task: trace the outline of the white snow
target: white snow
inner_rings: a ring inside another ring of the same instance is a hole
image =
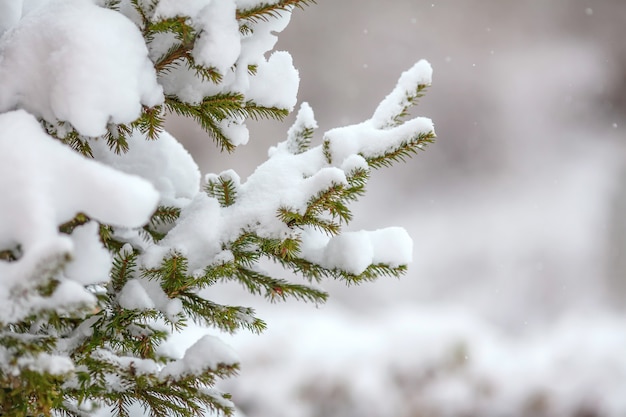
[[[200,172],[195,162],[191,156],[175,138],[165,131],[161,132],[156,140],[149,140],[138,131],[134,131],[127,139],[129,146],[128,152],[119,155],[111,152],[107,144],[102,140],[95,140],[90,142],[95,159],[104,163],[120,171],[139,176],[149,181],[160,192],[162,205],[183,206],[200,191]]]
[[[329,406],[333,415],[357,414],[384,417],[428,411],[434,415],[460,415],[470,411],[483,416],[506,415],[525,416],[532,401],[544,397],[547,415],[573,415],[586,406],[598,407],[606,416],[617,417],[626,413],[622,382],[626,376],[626,365],[622,353],[626,337],[626,328],[618,318],[600,314],[587,317],[568,316],[536,333],[507,334],[480,320],[470,311],[457,308],[416,307],[408,305],[356,314],[343,309],[331,308],[285,312],[285,306],[273,312],[269,330],[262,336],[240,334],[228,341],[242,354],[244,375],[221,385],[243,404],[254,404],[254,415],[281,417],[293,415],[316,415]]]
[[[160,0],[154,10],[152,21],[157,21],[164,18],[173,18],[179,16],[189,16],[193,18],[195,17],[213,1],[209,0],[190,0],[185,2],[181,2],[178,0]]]
[[[219,73],[224,74],[233,66],[239,57],[241,50],[241,37],[239,31],[239,26],[236,19],[236,6],[234,0],[222,0],[218,1],[202,0],[195,0],[188,2],[165,0],[159,2],[155,9],[153,17],[154,21],[165,18],[172,18],[178,16],[188,16],[193,26],[200,32],[192,51],[193,58],[197,64],[217,69]]]
[[[198,374],[210,370],[215,370],[221,365],[233,365],[239,362],[239,358],[233,349],[217,337],[209,335],[205,335],[187,349],[182,359],[174,361],[165,366],[160,373],[161,379],[176,378],[192,374]]]
[[[344,232],[330,239],[325,246],[322,257],[313,255],[312,259],[331,269],[340,269],[356,275],[363,273],[369,265],[382,263],[394,267],[407,264],[412,261],[413,243],[407,232],[403,229],[398,227],[392,227],[373,231]]]
[[[432,82],[432,68],[429,62],[425,60],[420,60],[410,69],[402,73],[394,89],[377,107],[371,119],[373,125],[379,128],[383,128],[393,125],[393,119],[403,111],[409,104],[408,97],[415,94],[419,85],[424,85],[429,86]]]
[[[191,17],[190,23],[201,33],[193,52],[196,61],[216,68],[223,76],[220,82],[200,80],[193,71],[182,65],[160,74],[158,79],[166,94],[175,96],[187,103],[198,104],[206,97],[228,93],[241,93],[246,101],[252,101],[261,106],[282,108],[292,110],[295,105],[299,81],[299,76],[288,53],[280,51],[273,52],[268,59],[264,55],[275,46],[277,39],[276,34],[286,27],[292,14],[288,11],[277,12],[276,16],[266,21],[246,22],[249,31],[241,32],[234,11],[235,3],[231,0],[218,2],[197,1],[185,6],[185,13]],[[248,143],[249,136],[244,119],[230,118],[219,123],[235,146]],[[163,55],[176,41],[172,36],[159,35],[151,45],[150,56],[156,59]],[[182,12],[182,6],[176,2],[161,2],[157,8],[157,16],[174,16]],[[238,8],[252,7],[269,3],[265,2],[247,2],[243,4],[237,3]],[[254,71],[249,71],[249,66],[255,67]]]
[[[131,297],[136,297],[141,299],[141,301],[135,301],[137,308],[140,308],[140,304],[152,305],[162,312],[167,312],[169,306],[172,301],[163,290],[159,282],[155,280],[151,280],[143,278],[136,278],[135,284],[131,287],[127,288],[123,293],[127,300]],[[136,287],[137,284],[141,285],[141,288]]]
[[[260,236],[282,239],[294,233],[302,235],[302,256],[333,269],[337,268],[356,275],[361,274],[371,263],[383,263],[395,267],[406,264],[412,260],[412,243],[405,230],[392,228],[373,232],[354,232],[341,234],[328,241],[312,233],[292,230],[276,218],[278,210],[284,208],[304,214],[310,199],[331,187],[347,185],[346,172],[350,173],[357,169],[368,169],[365,157],[376,157],[396,149],[419,133],[427,133],[433,130],[432,122],[425,118],[417,118],[390,128],[377,127],[373,119],[360,124],[331,130],[324,135],[333,158],[332,164],[327,163],[322,145],[294,155],[294,143],[296,132],[316,126],[313,112],[307,104],[303,104],[294,124],[288,133],[287,139],[268,151],[269,159],[261,165],[241,184],[238,175],[232,171],[225,171],[220,176],[231,179],[237,191],[236,200],[227,207],[220,207],[217,200],[202,193],[197,195],[183,208],[179,221],[162,241],[147,250],[140,262],[148,268],[157,267],[162,258],[175,251],[183,254],[188,258],[190,272],[200,271],[214,262],[223,249],[222,243],[234,241],[243,230],[252,230]],[[407,96],[396,92],[410,90],[429,79],[428,64],[423,61],[403,75],[398,87],[386,99],[386,106],[392,108],[392,98],[403,103]],[[291,59],[287,53],[273,53],[270,63],[277,57],[291,66]],[[266,86],[261,96],[271,97],[271,83]],[[216,182],[219,178],[214,173],[205,177],[206,182]],[[274,99],[280,100],[280,88],[276,88]],[[267,100],[263,105],[279,105]],[[381,117],[382,109],[376,112]]]
[[[153,300],[146,291],[138,279],[129,279],[120,292],[117,298],[120,307],[127,309],[150,309],[155,307]]]
[[[229,139],[232,145],[236,146],[243,145],[247,144],[249,140],[249,132],[245,124],[245,120],[242,116],[238,118],[234,118],[231,120],[225,119],[219,122],[220,127],[224,133]]]
[[[296,120],[287,132],[287,138],[286,142],[289,152],[294,153],[298,152],[296,140],[298,139],[298,135],[305,130],[309,129],[313,130],[319,127],[318,126],[312,108],[307,102],[303,102],[296,116]],[[273,150],[270,149],[270,157]]]
[[[333,163],[327,162],[322,144],[303,152],[293,148],[297,132],[318,127],[311,108],[304,102],[286,140],[270,150],[268,160],[243,182],[232,169],[218,175],[232,181],[238,193],[233,204],[225,208],[201,190],[200,172],[192,157],[172,135],[162,131],[154,141],[135,130],[128,138],[130,151],[115,156],[101,136],[116,124],[135,122],[143,107],[163,104],[164,92],[190,103],[200,103],[206,96],[239,93],[249,105],[294,110],[300,77],[288,52],[276,51],[266,56],[290,20],[290,11],[279,12],[278,18],[245,22],[248,30],[240,30],[235,10],[275,3],[249,0],[194,0],[185,3],[169,0],[159,1],[152,19],[188,15],[188,21],[199,34],[191,54],[198,64],[213,67],[224,76],[220,82],[199,79],[185,64],[156,75],[152,62],[176,42],[175,36],[159,34],[147,47],[137,24],[139,18],[127,1],[121,5],[121,13],[98,6],[102,1],[80,0],[11,2],[0,0],[0,177],[10,179],[0,184],[0,250],[17,258],[11,262],[0,261],[0,323],[11,323],[44,308],[68,315],[80,308],[94,308],[99,284],[108,282],[112,258],[100,241],[100,223],[113,226],[113,237],[125,243],[121,255],[136,251],[138,270],[133,272],[116,298],[122,309],[158,309],[170,320],[186,319],[181,299],[169,299],[158,281],[142,276],[141,267],[159,267],[165,257],[177,252],[188,259],[190,274],[200,274],[206,266],[234,259],[227,244],[247,230],[268,238],[302,237],[302,256],[324,266],[358,275],[377,262],[399,267],[412,260],[412,243],[404,229],[396,228],[342,233],[331,238],[309,229],[291,228],[276,217],[281,207],[304,213],[311,198],[331,187],[348,185],[346,174],[358,169],[368,169],[366,159],[395,149],[418,133],[432,130],[431,120],[419,118],[390,128],[388,121],[406,104],[406,97],[418,84],[430,82],[430,66],[422,61],[402,76],[397,86],[367,122],[326,132]],[[233,349],[216,337],[204,334],[180,355],[181,348],[161,347],[175,360],[167,364],[117,354],[105,348],[92,353],[97,358],[133,370],[139,375],[156,374],[166,381],[240,362]],[[158,244],[142,237],[140,228],[148,221],[158,204],[180,207],[181,217]],[[73,370],[72,361],[47,354],[23,360],[20,366],[59,374]],[[74,128],[93,149],[94,159],[85,158],[42,130],[42,122],[62,136]],[[248,143],[249,133],[241,116],[216,121],[236,145]],[[87,322],[57,345],[62,353],[90,335],[92,322]],[[74,218],[79,212],[91,219],[68,234],[59,233],[59,225]],[[39,296],[35,288],[53,276],[57,285],[50,296]],[[107,375],[107,388],[114,392],[127,389],[119,376]],[[130,327],[134,335],[150,335],[145,330]],[[373,381],[371,374],[361,382],[365,390]],[[219,177],[209,173],[204,181],[215,181]]]
[[[210,198],[202,192],[188,205],[182,210],[180,218],[176,225],[158,245],[150,247],[141,260],[146,267],[151,268],[158,267],[162,259],[170,253],[176,251],[186,256],[189,262],[189,267],[191,271],[202,268],[212,262],[212,256],[221,251],[220,236],[221,231],[224,226],[220,218],[220,207],[216,199]]]
[[[289,53],[282,51],[275,51],[266,62],[259,62],[255,82],[250,82],[250,86],[246,94],[247,97],[260,105],[270,107],[285,108],[292,111],[297,101],[297,94],[299,82],[299,76],[298,72],[293,65],[292,59]]]
[[[223,0],[219,1],[211,1],[208,6],[202,9],[198,14],[197,18],[201,31],[192,52],[195,61],[199,64],[208,67],[214,67],[222,74],[229,70],[235,63],[239,57],[241,49],[239,26],[235,18],[236,14],[236,8],[234,0]]]
[[[17,287],[29,288],[45,275],[44,271],[53,271],[74,255],[75,262],[72,270],[79,275],[85,274],[84,260],[76,258],[81,252],[74,252],[74,244],[71,238],[58,232],[58,225],[72,219],[77,213],[82,212],[94,219],[105,223],[128,227],[137,227],[147,222],[157,203],[158,194],[150,184],[140,178],[125,174],[83,157],[46,134],[34,117],[21,110],[0,114],[0,177],[12,179],[0,183],[0,195],[5,196],[0,201],[0,246],[1,250],[20,248],[21,256],[15,263],[0,262],[0,274],[3,284],[0,288],[0,317],[2,321],[14,319],[26,313],[13,308],[14,297],[10,295]],[[80,230],[76,238],[81,243],[87,240],[93,241],[84,248],[88,254],[100,253],[94,260],[99,268],[78,279],[93,280],[106,274],[102,255],[92,238],[85,237],[95,230]]]
[[[60,375],[69,373],[74,370],[74,365],[71,359],[66,357],[42,353],[34,357],[25,356],[18,359],[17,364],[20,368],[25,368],[37,372],[46,372],[55,375]]]
[[[234,170],[230,169],[220,173],[219,175],[213,174],[209,174],[205,175],[205,183],[214,183],[218,182],[220,178],[224,181],[228,181],[231,182],[234,188],[237,189],[241,186],[241,180],[238,174]]]
[[[265,60],[262,54],[273,49],[278,39],[277,34],[283,31],[289,23],[291,18],[291,12],[287,11],[276,11],[273,18],[265,20],[259,20],[253,23],[246,22],[252,31],[252,34],[244,34],[242,37],[242,53],[241,62],[246,65],[253,64],[257,64]],[[257,4],[270,4],[271,2],[262,1]]]
[[[321,167],[317,173],[303,180],[299,187],[303,197],[304,197],[308,198],[315,196],[333,186],[347,186],[347,180],[344,171],[335,167]],[[306,209],[306,203],[303,198],[301,202],[298,202],[294,197],[294,200],[291,204],[299,210],[303,215]]]
[[[354,172],[357,170],[363,170],[367,172],[369,171],[369,166],[366,160],[362,156],[357,154],[354,154],[344,159],[341,165],[341,169],[345,172],[349,174]]]
[[[59,282],[53,292],[50,296],[32,295],[28,295],[24,298],[14,297],[13,300],[14,305],[7,307],[14,307],[14,311],[15,317],[22,318],[25,313],[43,310],[56,310],[60,315],[71,314],[77,310],[83,310],[87,308],[93,308],[97,299],[92,292],[85,290],[84,285],[72,280],[59,277]],[[26,284],[22,288],[26,289]]]
[[[22,3],[22,16],[24,16],[29,13],[38,8],[54,0],[16,0],[16,3]],[[12,0],[5,0],[8,2],[12,2]],[[103,0],[97,0],[100,2]]]
[[[98,136],[104,134],[109,123],[127,123],[135,120],[140,114],[142,105],[153,106],[161,103],[163,99],[161,87],[156,83],[156,74],[151,62],[142,35],[134,24],[121,14],[95,5],[88,1],[70,0],[51,2],[37,8],[22,18],[15,27],[0,38],[0,54],[3,58],[0,62],[0,113],[20,107],[54,125],[60,122],[69,122],[79,133],[89,136]]]
[[[366,158],[374,158],[399,148],[404,144],[416,138],[418,134],[434,133],[434,126],[431,120],[423,117],[419,117],[400,123],[394,121],[409,104],[408,97],[415,95],[418,85],[430,85],[432,77],[432,67],[426,60],[420,60],[411,68],[403,73],[392,91],[379,105],[370,119],[358,124],[332,129],[326,132],[324,138],[329,142],[329,151],[334,163],[341,165],[345,159],[356,153]]]
[[[399,227],[390,227],[382,229],[376,230],[368,233],[373,249],[373,254],[372,263],[375,264],[383,263],[395,267],[408,264],[412,262],[413,250],[413,242],[407,231],[403,228]]]
[[[381,156],[393,149],[396,149],[421,133],[425,134],[435,130],[431,119],[421,117],[417,117],[398,126],[384,129],[377,127],[375,120],[371,119],[365,122],[354,125],[332,129],[325,133],[324,138],[330,142],[329,150],[332,158],[337,164],[341,164],[346,158],[354,154],[360,154],[367,158],[373,158]]]
[[[373,260],[374,255],[372,246],[367,232],[363,231],[357,232],[345,232],[338,236],[331,238],[325,248],[323,258],[319,260],[324,262],[325,266],[332,269],[337,268],[356,275],[363,273]]]
[[[91,285],[109,281],[109,274],[111,267],[111,257],[100,241],[99,230],[99,225],[95,222],[91,222],[75,228],[70,237],[72,241],[74,249],[72,260],[65,267],[65,274],[68,278],[84,285]]]
[[[131,356],[120,356],[107,349],[99,348],[101,349],[96,349],[90,354],[94,358],[122,368],[131,369],[138,375],[153,375],[159,372],[161,365],[151,359],[143,359]],[[105,377],[107,384],[106,388],[111,392],[122,392],[127,390],[127,385],[118,375],[107,373]]]

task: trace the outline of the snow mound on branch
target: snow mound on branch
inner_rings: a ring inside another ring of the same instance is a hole
[[[152,299],[138,279],[129,279],[118,295],[118,302],[121,307],[127,309],[151,309],[155,307],[155,305]]]
[[[129,123],[140,117],[142,104],[150,107],[163,102],[162,88],[157,84],[156,75],[141,33],[131,21],[119,13],[99,7],[88,1],[71,0],[67,1],[54,1],[41,6],[22,18],[13,29],[5,33],[0,39],[0,54],[3,58],[0,62],[0,113],[16,108],[22,108],[54,125],[60,122],[68,122],[80,133],[87,136],[98,136],[104,134],[109,123]]]
[[[202,29],[196,42],[193,49],[192,54],[197,63],[209,67],[215,67],[220,73],[224,73],[235,63],[239,56],[241,50],[239,26],[236,20],[236,8],[233,0],[223,0],[221,1],[212,1],[209,6],[204,8],[198,16]]]
[[[373,124],[378,127],[383,127],[392,123],[395,116],[403,112],[404,109],[410,105],[408,98],[410,94],[416,90],[421,85],[431,85],[433,69],[429,62],[425,60],[420,60],[410,69],[402,73],[394,89],[377,107],[371,119]]]
[[[182,2],[178,0],[168,0],[160,2],[155,10],[153,20],[168,18],[173,18],[177,16],[189,16],[200,33],[191,52],[196,64],[216,68],[222,75],[234,65],[240,54],[241,48],[239,28],[236,18],[236,6],[234,0],[222,0],[218,1],[200,0],[189,2]]]
[[[356,275],[362,274],[371,264],[384,264],[394,267],[409,264],[412,260],[413,243],[406,230],[398,227],[391,227],[374,231],[345,232],[330,239],[323,251],[323,256],[318,261],[328,268],[332,269],[337,268]]]
[[[26,368],[32,371],[42,373],[46,372],[55,375],[60,375],[74,371],[74,365],[70,358],[65,357],[58,355],[53,355],[42,353],[34,357],[27,356],[18,359],[18,366],[21,368]]]
[[[302,235],[302,252],[305,259],[323,266],[329,269],[338,269],[354,275],[360,275],[371,265],[383,264],[392,267],[398,267],[412,262],[413,242],[405,229],[398,227],[390,227],[373,231],[365,231],[345,232],[329,238],[325,233],[312,229],[306,230]]]
[[[347,175],[356,169],[370,170],[366,158],[380,157],[399,149],[420,135],[433,133],[433,125],[430,119],[420,117],[404,122],[395,120],[410,104],[409,97],[414,96],[419,85],[430,83],[432,69],[427,61],[420,61],[401,76],[396,86],[374,113],[372,118],[360,124],[330,130],[324,135],[325,143],[297,154],[296,132],[304,127],[314,128],[316,124],[313,113],[307,103],[303,104],[293,127],[289,132],[287,140],[268,150],[269,159],[258,167],[246,181],[240,184],[237,176],[234,199],[225,207],[221,207],[216,199],[199,192],[182,211],[178,222],[158,244],[148,248],[141,260],[144,267],[156,268],[164,257],[177,251],[187,258],[190,271],[199,273],[218,259],[223,249],[221,243],[234,241],[242,230],[253,230],[258,236],[281,239],[297,234],[301,241],[301,257],[330,269],[338,269],[353,275],[360,275],[371,265],[383,264],[392,267],[405,265],[412,261],[412,240],[403,228],[391,228],[374,231],[345,232],[331,239],[319,232],[305,228],[296,232],[276,216],[282,208],[304,215],[311,198],[329,189],[348,185]],[[291,64],[291,56],[276,52],[268,62],[275,57],[281,62]],[[232,179],[232,174],[226,173],[207,176],[213,179],[226,176]],[[386,120],[393,120],[396,126],[388,128]],[[259,93],[259,97],[271,96],[268,91]]]
[[[282,51],[275,51],[266,62],[259,62],[255,82],[251,83],[246,93],[246,97],[261,105],[269,107],[285,108],[291,111],[293,110],[297,101],[297,94],[299,83],[299,74],[293,65],[292,58],[289,53]]]
[[[209,369],[216,370],[221,365],[231,366],[239,362],[239,358],[233,349],[218,338],[210,335],[205,335],[186,350],[183,358],[170,363],[163,368],[159,376],[164,379],[171,378],[175,379],[189,375],[196,375],[204,372]]]
[[[71,236],[74,248],[72,259],[67,265],[65,269],[65,274],[68,278],[85,285],[89,285],[96,284],[108,281],[111,267],[111,257],[100,241],[99,230],[99,225],[95,222],[91,222],[75,228]]]
[[[170,69],[159,74],[159,80],[166,94],[176,96],[186,103],[196,104],[201,103],[204,98],[220,94],[242,94],[246,102],[250,101],[259,106],[293,110],[299,85],[299,75],[292,62],[291,56],[286,52],[278,51],[266,58],[265,54],[274,48],[277,41],[276,33],[283,31],[289,22],[291,15],[290,11],[278,11],[271,19],[254,21],[244,21],[248,31],[241,31],[235,13],[235,4],[232,0],[213,1],[199,0],[192,3],[189,8],[185,5],[185,14],[190,16],[192,25],[200,34],[192,52],[195,62],[214,68],[222,75],[221,82],[216,82],[199,79],[194,71],[182,65]],[[243,120],[229,120],[219,127],[226,128],[233,137],[234,145],[246,144],[248,140],[247,130]],[[150,46],[152,59],[157,59],[165,54],[177,41],[173,36],[157,36]],[[156,16],[173,17],[181,14],[183,6],[171,0],[158,4]],[[240,2],[236,3],[239,8],[249,8],[273,2]]]
[[[20,288],[26,291],[41,283],[40,280],[61,268],[72,258],[75,262],[68,272],[71,277],[82,283],[91,283],[107,276],[109,265],[98,245],[95,226],[88,225],[75,229],[76,237],[59,233],[58,226],[70,220],[78,213],[83,213],[100,222],[126,227],[139,227],[147,222],[156,206],[159,195],[151,185],[143,179],[117,171],[100,163],[85,158],[46,134],[33,116],[21,110],[0,114],[0,177],[12,179],[0,183],[0,251],[11,251],[19,258],[13,262],[0,262],[0,321],[5,322],[24,316],[32,306],[13,294]],[[85,265],[82,256],[89,256],[90,265]],[[71,302],[79,301],[82,297],[75,294]]]
[[[125,153],[119,155],[112,152],[103,140],[95,140],[90,143],[95,159],[123,172],[139,176],[151,182],[161,195],[161,204],[166,205],[180,206],[184,205],[199,192],[201,175],[197,165],[189,153],[175,138],[165,131],[161,132],[156,140],[150,140],[138,131],[134,131],[127,139],[130,149]]]
[[[353,155],[358,154],[366,158],[374,158],[381,157],[389,152],[399,148],[419,135],[434,132],[434,126],[430,118],[418,117],[399,124],[397,119],[401,117],[405,109],[410,106],[409,98],[415,96],[418,86],[431,84],[432,76],[432,67],[426,60],[420,60],[411,68],[403,73],[392,92],[381,102],[370,119],[362,123],[333,129],[325,133],[324,137],[329,146],[328,150],[333,161],[340,163]]]
[[[427,133],[434,130],[433,123],[429,118],[419,117],[406,122],[402,125],[387,129],[380,129],[371,120],[355,125],[332,129],[325,134],[325,138],[330,142],[329,151],[333,159],[339,163],[354,154],[360,154],[367,158],[374,158],[381,157],[394,148],[399,148],[411,138],[421,133]]]

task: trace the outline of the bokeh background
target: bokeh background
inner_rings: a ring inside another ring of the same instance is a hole
[[[433,118],[439,140],[411,161],[374,174],[366,196],[356,206],[352,229],[404,226],[414,238],[414,262],[404,279],[384,279],[348,289],[343,283],[324,283],[332,298],[326,306],[273,305],[252,299],[232,288],[215,295],[227,301],[254,305],[270,327],[263,336],[242,334],[228,340],[242,356],[242,375],[224,384],[247,417],[323,417],[528,416],[583,417],[626,416],[626,81],[626,0],[386,0],[318,0],[318,4],[295,12],[276,49],[290,51],[301,76],[299,99],[311,103],[319,123],[318,142],[326,129],[367,120],[380,100],[392,89],[399,74],[423,57],[434,66],[434,83],[413,114]],[[286,123],[266,122],[251,124],[251,142],[228,156],[221,155],[198,127],[171,120],[169,129],[193,153],[205,173],[233,168],[245,179],[266,156],[267,148],[284,138],[292,117]]]

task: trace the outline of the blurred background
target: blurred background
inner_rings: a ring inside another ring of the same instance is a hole
[[[228,340],[242,355],[242,375],[224,385],[247,417],[353,417],[525,416],[584,417],[626,416],[626,99],[626,0],[428,0],[318,0],[318,4],[295,12],[276,49],[290,51],[301,76],[299,99],[311,103],[320,126],[317,141],[330,128],[364,121],[394,85],[399,75],[422,57],[434,66],[434,83],[413,114],[433,118],[439,140],[410,162],[374,173],[366,196],[354,208],[353,230],[404,226],[414,239],[414,261],[404,279],[385,279],[349,289],[341,282],[325,282],[331,301],[322,307],[292,303],[273,305],[248,298],[234,290],[220,295],[228,301],[254,305],[270,327],[262,336],[242,334]],[[293,116],[286,123],[266,122],[251,124],[251,142],[225,158],[198,127],[171,120],[169,129],[194,154],[204,173],[233,168],[245,179],[266,156],[267,148],[284,138]]]

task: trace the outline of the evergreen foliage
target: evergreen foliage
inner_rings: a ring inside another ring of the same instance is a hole
[[[297,166],[307,158],[318,160],[319,168],[303,175],[308,188],[300,205],[288,199],[278,203],[270,217],[248,215],[256,221],[237,223],[253,184],[243,184],[233,171],[205,177],[203,204],[217,203],[229,233],[221,234],[217,256],[207,250],[207,263],[199,264],[175,246],[176,232],[186,225],[190,217],[186,208],[162,200],[146,225],[132,230],[137,239],[128,237],[131,232],[114,224],[98,223],[99,239],[113,259],[108,281],[84,286],[95,298],[95,304],[79,301],[63,308],[40,306],[21,318],[0,324],[0,355],[7,359],[0,365],[0,416],[95,416],[101,408],[119,417],[130,416],[137,404],[150,416],[200,416],[213,412],[232,416],[233,406],[230,396],[215,389],[216,380],[237,374],[238,364],[225,353],[188,366],[186,357],[174,359],[158,349],[171,336],[192,323],[230,333],[243,330],[261,333],[266,326],[250,307],[221,305],[206,298],[207,289],[224,282],[238,282],[246,291],[274,302],[291,298],[322,304],[328,296],[318,285],[325,279],[339,279],[351,284],[387,276],[398,277],[406,272],[406,264],[373,260],[362,271],[304,252],[303,244],[310,234],[319,232],[327,240],[339,237],[353,216],[348,206],[363,194],[371,169],[383,167],[411,156],[435,138],[432,129],[405,128],[402,132],[407,111],[423,93],[426,83],[408,91],[402,90],[397,109],[387,114],[375,113],[372,128],[382,135],[394,133],[393,142],[377,152],[365,147],[355,150],[348,159],[337,137],[329,132],[318,147],[311,147],[316,127],[309,106],[304,104],[285,141],[273,150]],[[163,103],[152,107],[143,106],[140,117],[130,123],[109,123],[105,134],[98,138],[83,135],[68,122],[40,120],[47,133],[87,158],[94,158],[94,145],[105,142],[112,153],[122,156],[132,150],[131,136],[139,131],[148,141],[160,141],[166,115],[175,114],[195,120],[224,151],[233,151],[238,143],[228,127],[247,119],[283,119],[291,109],[258,103],[235,89],[214,89],[218,93],[207,95],[195,103],[166,90]],[[180,70],[207,84],[220,85],[236,65],[223,72],[198,62],[193,52],[203,32],[187,16],[154,17],[159,0],[107,0],[103,7],[129,16],[141,31],[158,77],[172,77]],[[314,2],[305,0],[278,0],[235,11],[241,34],[253,33],[257,22],[268,22],[285,12]],[[41,272],[38,287],[13,297],[37,297],[45,300],[58,290],[69,258],[49,263]],[[162,295],[163,303],[131,307],[122,295],[135,284]],[[69,236],[94,221],[88,214],[79,212],[69,221],[59,225],[59,233]],[[288,272],[286,278],[269,275],[258,266],[265,261],[275,262]],[[0,249],[0,262],[16,262],[22,256],[20,246]],[[157,263],[141,260],[149,253],[161,254]],[[257,66],[244,64],[250,77],[257,76]],[[150,253],[147,248],[164,249]],[[163,48],[164,38],[171,44]]]

